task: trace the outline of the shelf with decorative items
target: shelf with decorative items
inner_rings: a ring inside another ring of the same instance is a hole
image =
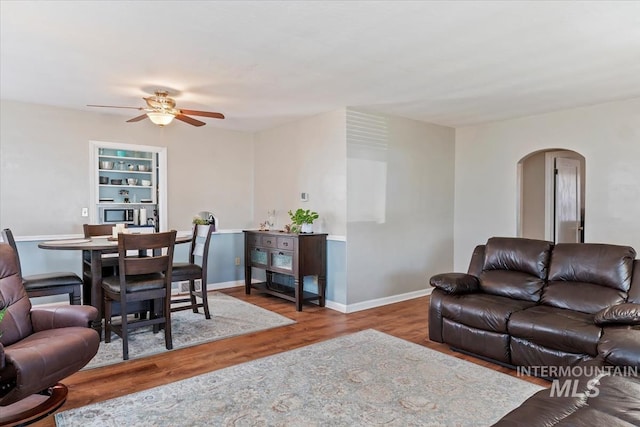
[[[123,150],[108,148],[97,148],[96,153],[97,166],[95,170],[96,176],[96,203],[100,205],[105,204],[157,204],[156,163],[156,158],[153,152]]]

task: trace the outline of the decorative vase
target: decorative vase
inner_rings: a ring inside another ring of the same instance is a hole
[[[313,233],[313,227],[311,223],[303,223],[301,226],[301,233]]]

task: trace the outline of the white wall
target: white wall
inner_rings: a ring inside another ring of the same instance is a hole
[[[347,116],[348,191],[347,256],[347,303],[351,304],[429,289],[428,279],[431,275],[452,270],[453,255],[454,133],[454,129],[401,118],[347,109]]]
[[[93,140],[168,147],[168,227],[188,231],[193,216],[203,210],[211,210],[219,217],[222,228],[243,228],[252,224],[253,158],[253,138],[251,134],[217,129],[213,123],[198,128],[179,122],[161,129],[147,121],[136,123],[125,123],[126,117],[98,112],[88,112],[8,101],[2,101],[0,108],[0,226],[11,228],[17,236],[68,234],[82,234],[82,224],[88,219],[81,217],[81,207],[89,207],[89,173],[89,141]]]
[[[255,141],[255,163],[247,166],[254,168],[254,220],[252,225],[256,227],[267,219],[267,210],[276,209],[276,224],[278,228],[291,222],[287,212],[299,208],[317,211],[320,217],[314,224],[314,231],[344,236],[346,232],[346,164],[345,109],[340,109],[256,133],[254,137]],[[300,192],[309,193],[309,202],[300,202]]]
[[[545,152],[539,152],[529,157],[522,162],[522,215],[521,219],[522,223],[522,237],[537,239],[545,239],[545,233]]]
[[[585,197],[585,241],[630,245],[640,252],[640,148],[640,97],[630,100],[603,104],[477,126],[464,127],[456,129],[455,172],[455,245],[454,266],[457,271],[466,271],[471,253],[475,245],[483,243],[491,236],[515,236],[517,211],[517,162],[527,154],[541,149],[562,148],[576,151],[585,157],[586,170]]]

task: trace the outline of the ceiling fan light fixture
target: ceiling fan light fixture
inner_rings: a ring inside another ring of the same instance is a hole
[[[170,124],[173,120],[175,116],[173,114],[165,112],[148,112],[147,115],[151,121],[155,124],[159,126],[164,126]]]

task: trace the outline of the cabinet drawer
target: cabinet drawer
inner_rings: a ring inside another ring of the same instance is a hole
[[[272,248],[276,248],[277,240],[276,236],[264,235],[266,236],[262,236],[262,240],[261,242],[262,246]]]
[[[290,237],[278,237],[277,240],[277,249],[293,250],[294,246],[294,238]]]
[[[261,246],[261,236],[256,234],[247,234],[247,242],[249,246]]]

